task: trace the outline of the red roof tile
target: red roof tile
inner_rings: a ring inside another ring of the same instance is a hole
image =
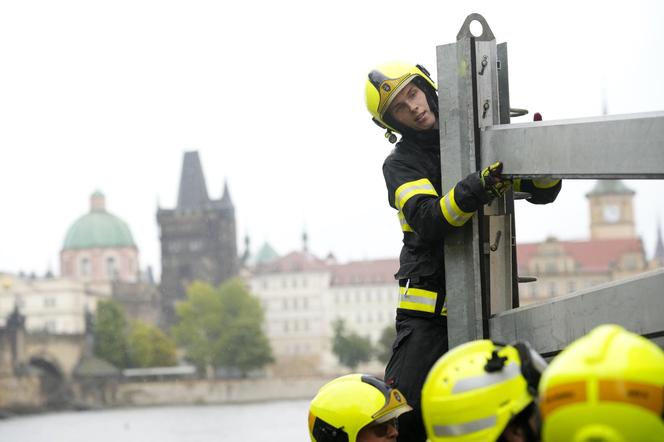
[[[332,285],[391,283],[395,282],[394,275],[397,271],[399,267],[399,260],[396,258],[388,258],[390,259],[371,260],[350,262],[345,264],[338,264],[331,266],[332,274]]]
[[[606,240],[574,241],[556,241],[556,243],[562,247],[565,254],[571,256],[579,267],[579,272],[597,272],[608,271],[614,263],[618,262],[621,255],[632,252],[643,253],[643,247],[640,239],[610,239]],[[528,263],[537,253],[538,248],[544,243],[517,244],[517,253],[518,265],[520,269],[524,269],[528,267]]]

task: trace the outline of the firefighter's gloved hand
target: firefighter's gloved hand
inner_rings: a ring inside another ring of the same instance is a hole
[[[487,194],[488,202],[496,198],[501,197],[510,189],[512,182],[509,180],[502,177],[503,162],[498,161],[483,169],[480,173],[480,179],[483,189]]]

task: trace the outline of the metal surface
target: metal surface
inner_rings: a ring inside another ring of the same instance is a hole
[[[651,272],[577,292],[568,296],[500,313],[490,319],[490,330],[492,339],[504,342],[511,342],[515,340],[527,340],[541,353],[547,354],[559,351],[572,341],[582,336],[598,325],[606,323],[618,324],[638,334],[660,336],[664,329],[664,295],[661,290],[664,285],[664,268]]]
[[[481,132],[481,167],[485,167],[498,160],[504,162],[504,175],[518,177],[548,176],[579,179],[588,178],[594,179],[603,178],[636,178],[659,179],[664,178],[664,111],[637,114],[515,124],[489,127]]]
[[[437,47],[437,64],[439,91],[439,111],[440,119],[442,188],[446,191],[454,187],[459,180],[477,169],[475,154],[475,124],[474,120],[471,54],[471,37],[467,35],[456,43]],[[446,294],[448,312],[448,339],[450,347],[472,340],[481,338],[484,334],[481,297],[479,224],[478,215],[474,217],[457,231],[446,236],[444,250],[445,258]]]

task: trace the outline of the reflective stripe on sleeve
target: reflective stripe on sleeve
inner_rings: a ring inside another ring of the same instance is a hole
[[[413,230],[410,226],[405,219],[405,217],[401,211],[398,211],[398,216],[402,231],[407,232],[413,232]]]
[[[402,287],[400,285],[399,298],[399,304],[397,308],[430,313],[435,313],[436,302],[438,296],[437,292],[421,289],[409,287],[410,288]],[[447,317],[447,310],[445,307],[440,314]]]
[[[513,188],[514,192],[520,192],[521,190],[521,179],[519,178],[517,178],[513,180]]]
[[[472,216],[474,212],[468,213],[460,209],[455,200],[454,195],[454,188],[444,196],[440,201],[441,210],[446,221],[450,224],[457,227],[464,225]]]
[[[422,179],[405,183],[395,190],[395,207],[400,211],[409,199],[414,196],[419,194],[438,196],[438,195],[434,187],[428,179],[424,178]]]
[[[535,187],[541,189],[547,189],[556,186],[560,181],[560,179],[542,178],[540,179],[533,179],[532,181]]]

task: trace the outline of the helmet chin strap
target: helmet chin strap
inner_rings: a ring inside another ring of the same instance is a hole
[[[391,144],[392,144],[396,143],[397,139],[397,136],[390,130],[388,128],[385,134],[385,139],[386,137]]]

